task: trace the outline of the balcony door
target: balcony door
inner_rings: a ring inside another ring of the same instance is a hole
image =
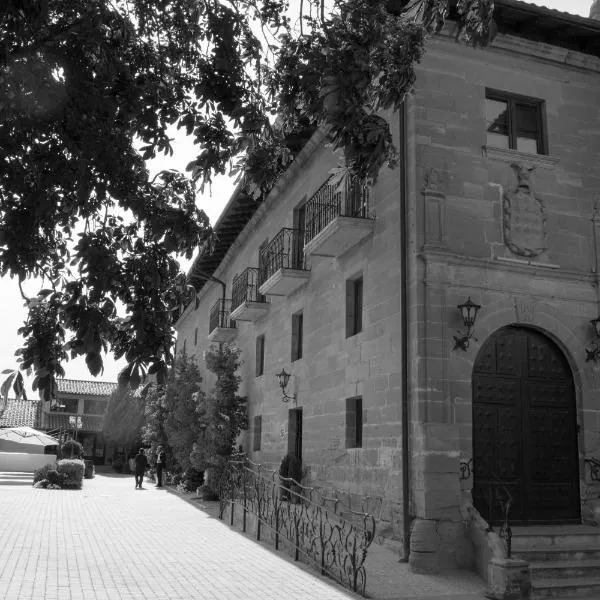
[[[293,228],[294,230],[292,244],[292,260],[291,267],[293,268],[302,269],[304,264],[304,245],[306,214],[306,204],[304,200],[294,209],[293,218]]]

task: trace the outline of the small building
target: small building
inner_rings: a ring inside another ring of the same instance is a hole
[[[106,444],[102,434],[104,418],[112,392],[118,387],[116,383],[66,379],[57,379],[56,408],[51,411],[48,403],[44,403],[40,415],[39,427],[54,435],[69,435],[81,443],[84,449],[84,458],[93,460],[95,465],[104,465],[106,458]]]

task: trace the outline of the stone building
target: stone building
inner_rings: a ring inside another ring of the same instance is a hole
[[[59,378],[55,381],[57,385],[56,400],[51,410],[50,403],[42,403],[42,408],[39,420],[39,427],[56,435],[68,435],[76,439],[83,445],[85,459],[93,459],[95,465],[103,465],[108,457],[106,445],[102,434],[105,414],[111,394],[117,387],[117,383],[64,379]]]
[[[338,161],[321,130],[315,132],[273,190],[259,206],[238,188],[215,227],[219,240],[213,254],[199,256],[189,274],[198,294],[178,321],[178,349],[199,356],[213,342],[235,343],[243,352],[242,392],[249,397],[250,427],[242,446],[256,461],[276,465],[288,451],[301,457],[311,484],[341,489],[352,495],[378,497],[379,532],[410,547],[410,559],[415,568],[476,567],[484,574],[495,543],[476,523],[500,521],[500,500],[512,495],[512,522],[555,528],[598,521],[600,437],[600,338],[591,322],[600,312],[600,22],[513,0],[497,0],[495,17],[498,33],[490,47],[476,50],[454,41],[451,25],[428,43],[413,93],[390,119],[402,160],[399,168],[382,172],[375,186],[367,190],[354,181],[337,190],[327,178]],[[469,300],[480,307],[472,328],[466,328],[460,308]],[[282,369],[291,374],[285,403],[276,376]]]

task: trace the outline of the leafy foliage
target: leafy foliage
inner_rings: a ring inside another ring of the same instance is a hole
[[[163,402],[166,410],[166,415],[164,427],[168,442],[174,458],[180,467],[185,471],[191,467],[190,456],[193,446],[199,435],[202,427],[201,416],[201,408],[204,404],[204,393],[201,389],[202,380],[198,366],[194,358],[182,353],[177,358],[166,388]]]
[[[324,124],[335,147],[343,149],[344,161],[340,170],[373,182],[383,165],[393,166],[398,161],[385,111],[397,108],[415,81],[414,67],[423,55],[426,35],[440,29],[448,14],[448,0],[411,0],[398,12],[389,0],[336,0],[326,16],[323,0],[305,0],[300,5],[300,32],[292,27],[284,0],[32,0],[4,0],[0,12],[0,274],[19,278],[42,277],[48,286],[28,301],[29,317],[21,332],[25,340],[19,359],[21,368],[35,370],[35,387],[50,401],[65,360],[83,355],[92,376],[103,370],[102,352],[109,350],[128,361],[118,381],[135,389],[147,374],[155,375],[159,385],[165,384],[172,356],[174,314],[190,295],[176,257],[191,257],[195,247],[210,248],[212,236],[206,215],[196,207],[196,184],[205,185],[216,173],[239,172],[245,192],[259,203],[293,159],[312,130]],[[182,128],[198,145],[198,154],[188,166],[192,180],[174,171],[163,171],[151,180],[144,160],[172,152],[169,127]],[[459,36],[475,46],[486,42],[490,35],[493,0],[458,0]]]
[[[141,433],[144,422],[144,400],[140,390],[132,391],[124,386],[115,390],[110,397],[106,413],[104,418],[103,431],[104,438],[116,446],[124,446],[131,449],[141,437]]]
[[[49,471],[53,471],[56,470],[56,466],[49,463],[39,468],[34,471],[33,480],[34,484],[40,481],[49,479],[47,476]]]
[[[191,462],[194,467],[201,470],[210,469],[217,473],[222,469],[233,452],[238,435],[248,427],[247,406],[247,398],[238,396],[237,393],[241,379],[237,372],[241,364],[240,357],[241,352],[238,348],[224,344],[205,353],[206,367],[217,376],[214,389],[207,395],[204,405],[199,408],[201,419],[201,430],[191,454]],[[216,485],[219,475],[213,475],[208,479]]]
[[[60,484],[62,488],[74,488],[78,489],[82,486],[85,469],[84,461],[79,459],[63,459],[58,461],[57,462],[57,469],[59,478],[61,479]]]
[[[60,446],[60,452],[59,456],[65,459],[82,459],[84,452],[82,444],[74,440],[68,440]]]

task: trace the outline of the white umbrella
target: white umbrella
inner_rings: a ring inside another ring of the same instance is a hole
[[[24,426],[22,427],[16,427],[0,429],[0,439],[29,445],[48,446],[58,445],[60,444],[59,440],[42,432],[29,427]]]

